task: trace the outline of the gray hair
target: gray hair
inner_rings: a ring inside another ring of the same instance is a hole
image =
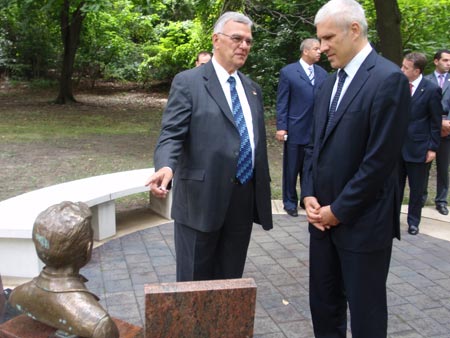
[[[367,37],[368,27],[366,18],[364,10],[360,4],[354,0],[331,0],[325,4],[322,8],[320,8],[315,17],[314,23],[317,27],[317,24],[328,18],[333,18],[338,25],[347,30],[349,26],[352,22],[357,22],[360,26],[364,37]]]
[[[213,33],[218,33],[222,32],[224,26],[228,21],[232,21],[245,24],[251,28],[253,24],[252,20],[243,14],[242,13],[234,12],[225,12],[216,22]]]
[[[305,49],[310,49],[314,43],[318,43],[320,44],[319,40],[314,38],[308,38],[304,40],[303,40],[300,45],[300,53],[302,54]]]

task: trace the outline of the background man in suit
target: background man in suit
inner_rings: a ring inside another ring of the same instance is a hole
[[[268,165],[262,94],[259,86],[237,70],[244,65],[252,44],[252,20],[237,12],[227,12],[220,17],[215,26],[212,38],[214,53],[212,60],[206,64],[177,74],[172,83],[167,105],[163,115],[161,133],[154,153],[155,173],[147,182],[156,197],[166,197],[168,186],[173,176],[173,197],[172,216],[175,222],[175,238],[177,281],[241,278],[243,273],[253,222],[260,223],[266,231],[272,228],[272,220],[269,169]]]
[[[318,65],[313,65],[320,60],[320,42],[316,39],[305,39],[300,46],[300,53],[301,57],[299,61],[288,65],[281,69],[278,87],[276,110],[277,108],[277,126],[276,139],[284,144],[283,167],[283,182],[282,184],[284,208],[288,214],[294,217],[298,217],[298,209],[297,179],[301,172],[303,166],[304,152],[304,147],[308,144],[311,134],[313,106],[314,102],[314,89],[322,83],[327,75],[326,71]]]
[[[209,62],[212,56],[213,55],[209,52],[206,51],[202,51],[198,53],[197,56],[195,64],[196,64],[196,67],[198,67]]]
[[[420,53],[409,53],[404,57],[401,69],[407,78],[410,84],[412,101],[407,135],[402,150],[403,161],[400,170],[400,188],[403,196],[407,176],[410,190],[407,221],[408,225],[408,233],[415,236],[419,231],[419,226],[421,217],[422,203],[422,199],[425,188],[427,176],[428,166],[434,160],[439,145],[440,137],[442,109],[441,104],[441,90],[439,86],[425,79],[422,74],[427,62],[425,54]]]
[[[450,50],[443,49],[436,52],[434,56],[435,71],[431,74],[425,76],[425,78],[439,85],[442,90],[442,101],[441,101],[443,110],[440,145],[437,151],[436,158],[436,167],[437,177],[436,188],[435,205],[438,212],[444,215],[448,215],[447,201],[449,185],[449,174],[448,174],[450,159],[450,121],[449,117],[450,107],[450,77],[449,73],[450,69]],[[425,204],[427,197],[427,184],[426,186],[423,200],[423,204]],[[428,176],[426,181],[428,182]]]
[[[315,337],[345,337],[347,301],[350,307],[352,338],[376,338],[387,337],[387,315],[386,282],[390,261],[393,237],[399,237],[399,217],[400,209],[398,177],[398,165],[409,116],[410,94],[407,79],[396,65],[378,55],[369,44],[367,37],[367,24],[362,6],[353,0],[331,0],[320,9],[315,18],[317,35],[321,42],[321,51],[327,55],[332,67],[339,70],[334,76],[328,77],[319,89],[315,99],[313,135],[306,151],[301,192],[308,218],[310,235],[310,304]]]

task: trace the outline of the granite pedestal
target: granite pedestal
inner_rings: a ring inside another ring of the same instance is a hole
[[[252,278],[223,280],[151,284],[145,285],[145,338],[158,337],[253,337],[256,296],[256,284]]]

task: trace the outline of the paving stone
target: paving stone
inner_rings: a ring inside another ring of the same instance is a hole
[[[274,308],[267,309],[267,312],[273,320],[277,323],[282,323],[302,320],[306,320],[305,319],[293,306],[289,304],[285,305],[281,304],[281,306]]]
[[[250,243],[244,277],[253,277],[257,285],[257,295],[254,332],[254,337],[274,338],[283,337],[313,337],[309,304],[309,235],[306,221],[303,215],[295,219],[286,215],[274,215],[274,229],[268,232],[255,224]],[[450,242],[425,235],[409,236],[406,232],[406,226],[402,225],[402,241],[394,241],[390,273],[387,280],[389,313],[388,338],[450,338]],[[91,261],[81,271],[89,280],[87,287],[101,298],[100,303],[117,317],[133,324],[143,326],[142,319],[145,314],[143,287],[146,283],[175,282],[175,269],[173,231],[172,222],[142,230],[118,239],[114,239],[94,249]],[[346,337],[351,337],[350,331]],[[284,305],[283,300],[289,304]]]
[[[295,338],[295,337],[302,338],[309,338],[314,336],[313,331],[312,325],[309,321],[303,320],[294,322],[286,323],[281,323],[280,325],[281,329],[286,336],[286,337]]]

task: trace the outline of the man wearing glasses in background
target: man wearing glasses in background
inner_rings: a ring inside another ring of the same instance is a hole
[[[173,194],[172,215],[174,219],[177,281],[183,281],[242,278],[253,222],[261,224],[266,231],[272,228],[270,185],[262,95],[260,87],[237,70],[245,64],[252,44],[252,20],[237,12],[227,12],[222,15],[216,23],[212,37],[214,52],[212,60],[204,65],[178,74],[173,80],[167,105],[162,120],[162,129],[154,154],[155,173],[146,182],[156,197],[165,198],[173,178]]]

